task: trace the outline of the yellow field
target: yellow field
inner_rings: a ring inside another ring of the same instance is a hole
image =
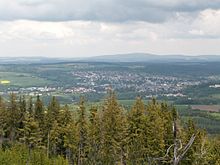
[[[0,80],[1,84],[10,84],[10,81],[8,80],[2,80],[1,82]]]

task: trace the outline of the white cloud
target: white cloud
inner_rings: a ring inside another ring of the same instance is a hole
[[[199,31],[203,33],[203,36],[207,36],[215,38],[220,38],[220,10],[213,10],[209,9],[201,12],[199,16],[193,24],[193,28],[197,31]]]
[[[0,0],[0,20],[12,20],[23,19],[51,21],[81,20],[88,21],[120,22],[123,21],[136,21],[159,22],[163,22],[167,20],[174,16],[176,12],[198,12],[207,9],[220,9],[220,1],[218,0],[176,0],[165,0],[161,1],[157,0],[91,0],[27,0]]]
[[[66,56],[70,57],[75,56],[119,53],[136,52],[144,52],[164,54],[220,54],[219,39],[220,41],[220,10],[215,8],[212,4],[218,4],[219,0],[214,0],[211,2],[203,0],[199,1],[179,0],[181,1],[171,0],[158,1],[148,0],[138,0],[136,4],[131,0],[124,2],[118,1],[115,10],[109,10],[115,7],[117,1],[113,0],[100,1],[102,0],[89,1],[87,5],[87,0],[77,1],[68,1],[67,5],[60,0],[25,0],[11,1],[6,1],[2,0],[0,3],[1,22],[0,20],[0,56],[28,56],[32,55],[43,56]],[[160,12],[156,14],[154,10],[146,19],[142,11],[146,7],[151,9],[154,8]],[[121,11],[126,13],[118,16]],[[166,14],[161,17],[161,12]],[[108,15],[112,18],[105,19]],[[211,9],[205,9],[208,5]],[[78,6],[85,4],[82,8]],[[93,8],[97,6],[96,12]],[[169,19],[164,18],[171,15]],[[10,15],[8,11],[13,11]],[[55,22],[47,20],[57,20]],[[200,6],[196,6],[199,2]]]

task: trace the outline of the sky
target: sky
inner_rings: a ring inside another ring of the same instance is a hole
[[[139,52],[165,55],[168,54],[202,55],[220,55],[220,0],[123,0],[0,0],[0,57],[28,56],[63,57],[71,58],[76,57],[86,57],[91,56]]]

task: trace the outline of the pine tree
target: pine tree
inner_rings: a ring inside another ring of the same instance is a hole
[[[33,100],[32,96],[31,96],[28,101],[28,111],[30,115],[33,115],[34,111],[33,113]]]
[[[0,109],[5,109],[6,108],[4,100],[1,95],[0,98]]]
[[[60,130],[59,123],[55,120],[52,125],[52,128],[50,130],[50,138],[49,136],[50,144],[51,144],[50,148],[52,151],[52,153],[55,157],[58,153],[57,154],[58,146],[58,145],[60,141]]]
[[[20,134],[20,130],[24,128],[24,123],[26,111],[26,101],[24,96],[22,97],[21,95],[19,98],[19,102],[18,104],[19,108],[18,112],[19,110],[19,114],[18,127],[17,125],[18,129],[18,135],[17,139],[19,139],[21,135]]]
[[[64,129],[65,133],[64,138],[64,146],[66,149],[66,156],[70,165],[75,165],[77,162],[78,147],[78,143],[77,143],[79,140],[78,132],[77,131],[76,122],[72,115],[69,117],[71,117],[70,122],[66,125]]]
[[[25,144],[29,147],[32,148],[36,147],[40,147],[42,144],[42,132],[40,131],[39,124],[36,120],[35,122],[33,115],[32,117],[29,113],[26,113],[24,123],[24,128],[20,131],[24,134],[21,135],[23,135],[19,140]]]
[[[172,111],[176,109],[172,106],[168,106],[167,103],[161,103],[161,117],[163,121],[165,130],[164,133],[164,137],[165,147],[166,149],[170,147],[173,143],[173,118]]]
[[[14,143],[17,137],[19,121],[20,121],[20,113],[18,105],[16,100],[17,98],[15,94],[13,93],[11,94],[10,95],[10,100],[8,108],[8,117],[7,115],[8,119],[7,118],[8,122],[8,131],[10,142]]]
[[[184,157],[184,161],[183,159],[182,164],[186,164],[188,165],[192,164],[192,165],[196,164],[196,163],[198,159],[198,154],[201,154],[201,148],[203,144],[203,140],[205,137],[205,132],[197,128],[196,125],[192,119],[189,119],[187,123],[187,126],[185,132],[185,141],[188,142],[192,135],[196,135],[195,141],[194,141],[192,146],[188,151]]]
[[[44,118],[44,109],[43,102],[41,100],[39,94],[37,97],[36,103],[35,101],[34,112],[35,116],[34,114],[36,120],[39,122],[40,126],[41,127],[42,127],[44,123],[43,124]]]
[[[78,165],[80,165],[85,164],[87,156],[88,144],[88,123],[86,115],[86,111],[84,98],[81,98],[79,104],[78,114],[77,129],[79,138],[78,145]]]
[[[64,106],[62,110],[59,111],[57,118],[53,123],[52,127],[50,131],[50,140],[52,144],[53,142],[52,150],[54,154],[55,155],[59,154],[60,155],[65,155],[66,153],[66,149],[64,145],[65,141],[65,137],[67,133],[66,131],[66,127],[68,127],[68,126],[71,121],[71,115],[68,109],[68,106]]]
[[[129,114],[128,118],[129,128],[128,126],[129,144],[129,151],[128,158],[132,165],[133,164],[142,164],[145,162],[144,159],[144,154],[146,150],[146,144],[144,131],[145,127],[145,106],[142,100],[138,97]]]
[[[122,108],[118,103],[115,95],[113,91],[109,91],[109,94],[107,99],[103,106],[102,119],[102,121],[101,126],[102,124],[101,132],[102,136],[101,143],[102,143],[101,150],[102,164],[116,164],[120,162],[122,163],[120,164],[126,164],[125,160],[126,154],[126,147],[125,149],[126,143],[126,134],[127,128],[126,119]]]
[[[205,159],[207,162],[208,163],[204,162],[205,165],[207,164],[212,165],[219,165],[220,163],[220,137],[218,134],[218,136],[213,138],[213,137],[208,139],[208,149],[205,151],[207,152],[206,155],[206,159]]]
[[[49,114],[51,119],[54,120],[56,120],[60,109],[60,105],[58,101],[54,95],[52,98],[52,99],[49,104],[48,109],[48,114]]]
[[[100,117],[98,113],[98,107],[92,106],[90,109],[89,123],[88,130],[88,134],[89,140],[88,138],[89,143],[88,152],[88,163],[91,164],[100,164],[100,160],[101,160],[99,156],[100,152],[101,142],[100,144],[101,136],[101,132],[100,127],[101,129],[100,122]]]
[[[7,126],[7,117],[6,119],[7,115],[7,111],[6,110],[5,103],[2,97],[0,95],[0,151],[2,148],[2,146],[4,142],[4,138]]]
[[[53,97],[47,109],[44,110],[43,104],[39,96],[33,107],[32,98],[29,99],[28,105],[26,108],[26,100],[24,96],[20,97],[18,102],[15,94],[11,94],[7,105],[0,96],[0,164],[66,164],[65,155],[70,165],[79,164],[77,165],[92,164],[100,165],[105,164],[112,165],[119,164],[123,165],[128,164],[159,164],[163,165],[167,164],[182,165],[205,165],[209,164],[220,165],[220,141],[218,137],[214,138],[206,135],[205,131],[198,128],[194,122],[190,120],[183,126],[175,108],[164,103],[158,103],[154,98],[146,107],[140,97],[136,101],[128,113],[120,106],[113,91],[109,91],[106,101],[99,107],[92,107],[87,115],[85,100],[81,98],[77,112],[69,110],[68,106],[61,107],[55,97]],[[45,148],[47,148],[47,158],[45,152]]]
[[[151,158],[155,158],[163,156],[165,152],[165,146],[164,135],[165,133],[164,122],[161,116],[161,105],[155,101],[157,100],[155,99],[152,100],[152,101],[148,103],[146,114],[145,129],[145,133],[147,144],[146,158],[147,157],[151,159]]]
[[[38,122],[34,120],[34,118],[31,114],[27,113],[26,112],[24,123],[24,128],[20,129],[21,134],[22,136],[19,140],[23,143],[28,147],[28,160],[27,164],[28,164],[31,158],[31,150],[34,148],[38,147],[38,148],[42,147],[42,132],[40,130]]]
[[[57,129],[57,120],[60,108],[60,105],[55,96],[53,96],[48,106],[48,108],[45,115],[44,116],[44,124],[43,128],[44,134],[45,135],[43,139],[45,140],[42,140],[46,143],[47,149],[47,156],[49,157],[51,153],[51,148],[53,148],[53,153],[56,153],[56,149],[54,149],[55,147],[51,142],[50,140],[55,138],[53,137],[55,136],[51,137],[51,131],[53,127],[53,130],[53,135],[56,134],[56,131],[54,131],[55,130]]]

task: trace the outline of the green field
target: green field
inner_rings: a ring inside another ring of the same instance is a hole
[[[210,96],[214,97],[212,98],[220,99],[220,94],[214,94]]]
[[[208,131],[208,133],[213,134],[218,134],[220,131],[220,113],[216,112],[212,112],[197,110],[193,110],[187,105],[176,105],[176,108],[183,122],[185,122],[189,119],[193,119],[198,127],[202,128]]]
[[[190,106],[188,105],[175,105],[175,106],[182,121],[182,122],[186,122],[190,119],[193,119],[198,127],[205,129],[211,134],[218,134],[220,131],[220,113],[216,112],[212,112],[196,110],[192,110]],[[136,101],[134,100],[119,100],[119,103],[123,105],[124,107],[129,109],[133,104]],[[146,100],[145,103],[145,104],[150,100]]]
[[[50,84],[50,81],[49,81],[45,79],[34,76],[30,74],[24,73],[8,72],[0,72],[0,80],[9,80],[10,82],[10,86],[26,87],[41,86],[45,86]]]

